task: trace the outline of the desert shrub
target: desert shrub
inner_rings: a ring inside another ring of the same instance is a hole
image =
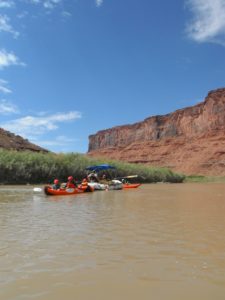
[[[0,150],[0,183],[5,184],[26,184],[51,183],[55,177],[64,182],[70,174],[79,181],[87,175],[86,167],[92,165],[96,165],[104,163],[107,163],[115,167],[115,170],[109,170],[107,175],[112,178],[130,175],[138,175],[138,181],[143,183],[160,182],[181,182],[185,179],[184,175],[175,173],[166,168],[157,168],[139,164],[133,164],[116,161],[91,158],[85,155],[77,153],[58,154],[50,153],[39,153],[27,151],[22,152],[5,150]]]

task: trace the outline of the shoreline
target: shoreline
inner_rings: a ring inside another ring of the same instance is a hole
[[[225,183],[225,176],[211,176],[195,175],[186,175],[183,183]]]

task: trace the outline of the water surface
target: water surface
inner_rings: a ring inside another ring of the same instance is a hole
[[[50,300],[110,299],[123,300],[149,299],[198,300],[225,299],[225,184],[158,184],[146,185],[134,190],[112,191],[102,191],[72,196],[46,196],[42,193],[34,193],[31,187],[0,187],[0,300],[23,300],[27,299]]]

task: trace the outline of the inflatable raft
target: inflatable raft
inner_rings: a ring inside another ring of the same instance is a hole
[[[54,189],[50,186],[45,186],[44,191],[46,195],[71,195],[78,194],[86,192],[93,192],[94,189],[92,187],[88,186],[86,187],[80,186],[76,188],[72,188],[60,189],[56,190]]]
[[[131,184],[127,183],[125,184],[123,184],[123,189],[136,188],[137,188],[142,184],[139,183],[135,184]]]

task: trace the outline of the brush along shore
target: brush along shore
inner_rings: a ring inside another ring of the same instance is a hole
[[[148,167],[143,165],[126,163],[103,159],[95,159],[85,156],[87,155],[76,153],[59,154],[49,153],[39,153],[27,151],[2,150],[0,152],[0,184],[35,184],[52,183],[55,177],[64,182],[70,174],[78,181],[87,176],[85,168],[91,165],[99,165],[97,164],[107,163],[115,167],[117,169],[107,171],[107,176],[110,178],[121,177],[134,174],[138,176],[137,180],[141,183],[154,183],[158,182],[179,183],[184,181],[185,177],[183,174],[178,174],[173,172],[167,168],[162,168]]]

